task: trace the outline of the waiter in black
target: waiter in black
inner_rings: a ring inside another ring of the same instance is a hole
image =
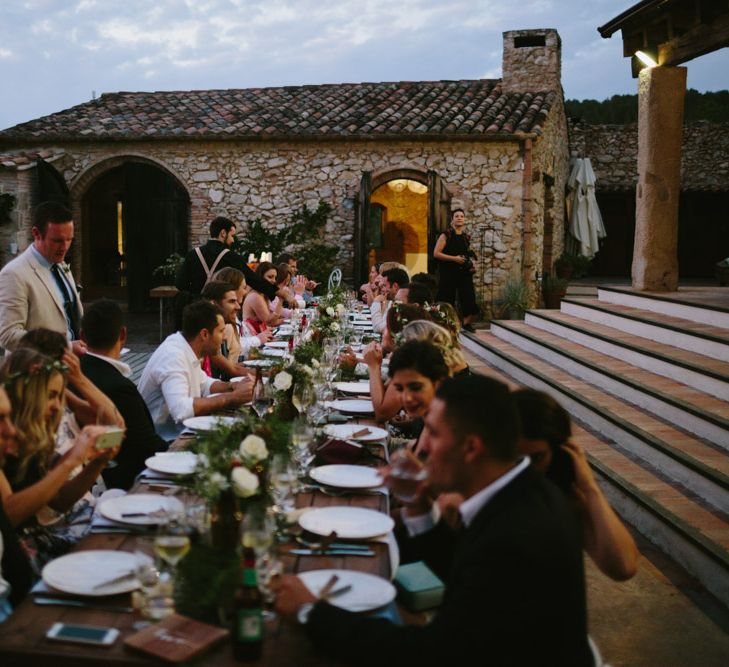
[[[262,278],[249,268],[244,258],[229,249],[235,240],[236,226],[229,218],[218,216],[210,224],[210,238],[204,245],[194,248],[188,252],[178,273],[175,285],[181,293],[176,309],[180,312],[185,305],[199,296],[205,284],[211,280],[215,272],[226,267],[232,267],[242,271],[249,286],[272,300],[278,295],[277,287]]]

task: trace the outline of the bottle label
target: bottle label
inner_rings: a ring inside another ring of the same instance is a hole
[[[259,609],[240,609],[237,615],[237,637],[239,641],[248,642],[261,641],[263,628],[262,617],[262,611]]]

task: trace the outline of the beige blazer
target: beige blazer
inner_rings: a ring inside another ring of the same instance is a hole
[[[29,330],[37,328],[45,328],[67,334],[68,327],[62,300],[53,277],[49,271],[39,263],[29,246],[22,254],[7,264],[0,272],[0,346],[8,350],[17,349],[20,338]],[[75,295],[80,319],[82,312],[81,302],[72,275],[67,274],[68,281]]]

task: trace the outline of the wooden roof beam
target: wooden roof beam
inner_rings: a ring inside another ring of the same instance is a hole
[[[673,39],[658,45],[658,64],[663,65],[678,65],[710,52],[729,46],[729,12],[709,24],[705,23],[700,23],[685,33]]]

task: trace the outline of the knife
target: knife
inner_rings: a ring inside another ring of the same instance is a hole
[[[92,588],[92,590],[97,590],[104,587],[121,582],[127,579],[133,578],[137,575],[132,571],[130,571],[125,573],[108,580],[95,584]]]
[[[133,607],[119,606],[111,606],[92,603],[77,600],[60,598],[44,597],[34,597],[34,603],[38,605],[48,606],[53,605],[79,607],[107,611],[117,613],[134,613]]]
[[[351,549],[341,549],[343,548],[320,550],[322,549],[305,549],[293,549],[287,552],[294,555],[313,556],[375,556],[375,552],[371,550]]]

